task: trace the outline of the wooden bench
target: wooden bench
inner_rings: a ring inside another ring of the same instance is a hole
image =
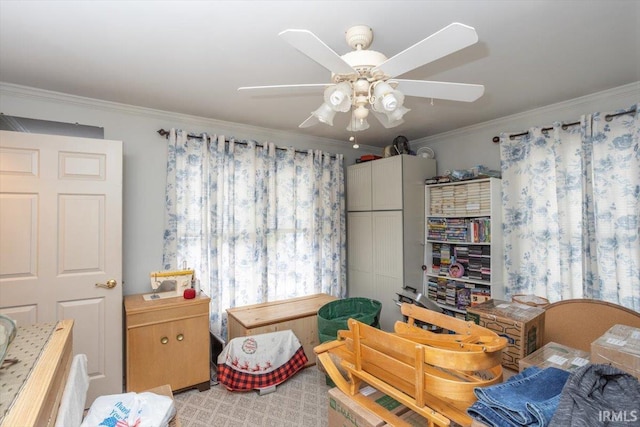
[[[324,343],[315,348],[318,360],[339,389],[393,426],[408,426],[410,425],[378,404],[358,395],[358,391],[362,381],[383,392],[426,418],[428,425],[448,426],[452,420],[461,425],[471,425],[471,419],[466,413],[466,408],[475,401],[474,388],[491,385],[502,381],[501,351],[506,345],[506,340],[493,332],[480,326],[408,304],[403,304],[402,313],[409,318],[407,322],[396,322],[395,333],[388,333],[352,319],[348,321],[348,331],[339,331],[337,340]],[[435,334],[414,326],[415,319],[438,326],[455,333],[449,334]]]

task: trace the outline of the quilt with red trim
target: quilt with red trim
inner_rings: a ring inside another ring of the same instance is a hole
[[[231,391],[251,390],[265,388],[277,385],[285,381],[305,366],[308,360],[303,348],[294,333],[290,330],[276,332],[251,336],[234,338],[227,344],[219,356],[217,376],[218,381]]]

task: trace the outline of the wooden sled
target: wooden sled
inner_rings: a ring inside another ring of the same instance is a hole
[[[403,304],[401,310],[409,321],[395,323],[395,333],[385,332],[350,318],[347,330],[339,331],[337,340],[324,343],[314,349],[323,368],[340,390],[393,426],[411,426],[396,415],[358,393],[362,381],[381,391],[426,418],[428,426],[449,426],[451,421],[467,426],[471,425],[471,419],[465,411],[476,399],[472,389],[502,382],[501,351],[506,345],[506,339],[483,327],[409,304]],[[415,319],[435,325],[455,333],[449,334],[435,334],[415,326]]]

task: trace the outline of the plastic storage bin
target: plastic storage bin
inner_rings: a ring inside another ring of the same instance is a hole
[[[320,343],[337,339],[337,334],[338,330],[344,330],[348,329],[347,323],[348,319],[352,318],[368,325],[379,328],[379,319],[382,306],[380,302],[372,299],[357,297],[332,301],[322,306],[318,311],[318,333]]]

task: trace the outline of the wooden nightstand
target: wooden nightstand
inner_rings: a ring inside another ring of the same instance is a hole
[[[209,298],[205,296],[198,296],[192,300],[178,297],[147,301],[139,294],[124,297],[124,302],[126,333],[126,391],[140,392],[168,383],[173,391],[195,387],[202,391],[210,389],[210,375]]]

